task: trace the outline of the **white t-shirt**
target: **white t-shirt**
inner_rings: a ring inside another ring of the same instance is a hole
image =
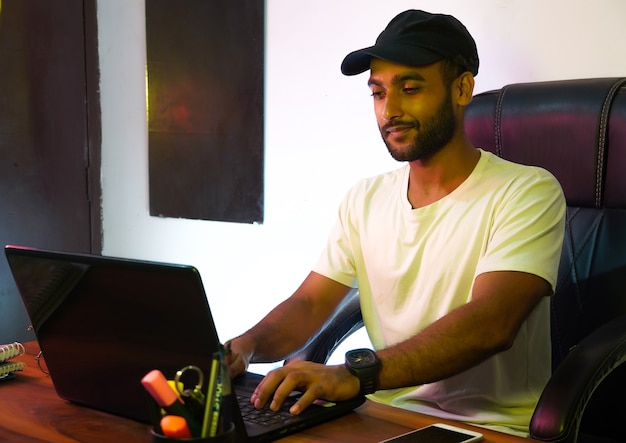
[[[347,286],[358,286],[365,327],[375,349],[384,348],[407,339],[455,308],[470,301],[473,282],[478,274],[493,271],[520,271],[538,275],[550,283],[554,289],[563,238],[565,203],[560,185],[550,173],[540,168],[518,165],[481,150],[481,157],[473,172],[459,187],[441,200],[413,210],[407,198],[409,166],[359,182],[347,194],[340,207],[338,221],[329,236],[326,248],[313,270]],[[549,299],[545,298],[521,327],[513,347],[458,375],[427,385],[378,392],[370,397],[374,400],[442,417],[494,427],[503,426],[523,433],[527,431],[531,415],[551,372]]]

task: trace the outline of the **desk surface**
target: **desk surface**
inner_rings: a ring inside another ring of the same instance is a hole
[[[27,354],[16,359],[27,363],[26,370],[17,374],[14,379],[0,382],[0,440],[15,443],[38,442],[70,443],[83,442],[97,443],[101,442],[150,443],[148,425],[69,403],[58,397],[48,376],[41,372],[34,357],[38,352],[37,343],[26,343]],[[445,421],[432,417],[368,401],[353,413],[280,440],[284,443],[337,442],[377,442],[432,423]],[[485,441],[495,443],[527,443],[531,440],[487,430],[479,429],[485,436]],[[472,426],[460,425],[468,428]]]

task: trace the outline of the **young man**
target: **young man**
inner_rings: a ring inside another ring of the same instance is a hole
[[[380,35],[374,46],[350,53],[342,62],[342,72],[350,76],[370,70],[369,82],[381,135],[392,157],[406,164],[401,169],[359,182],[348,193],[340,207],[338,219],[319,262],[293,295],[275,308],[252,329],[232,341],[231,374],[242,373],[250,362],[277,361],[300,349],[324,323],[351,288],[358,286],[365,325],[376,352],[348,356],[346,365],[327,366],[297,361],[268,373],[251,399],[255,406],[277,408],[294,388],[304,393],[290,411],[296,415],[317,398],[341,400],[363,393],[378,401],[434,415],[525,434],[538,397],[550,375],[549,296],[553,293],[563,237],[565,205],[561,189],[554,177],[543,169],[513,164],[472,146],[463,129],[464,108],[471,100],[479,62],[475,42],[461,22],[450,16],[410,10],[397,15]],[[367,369],[357,367],[364,357],[371,365]]]

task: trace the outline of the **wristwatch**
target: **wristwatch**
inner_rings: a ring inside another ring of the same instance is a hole
[[[360,383],[360,394],[363,395],[374,393],[376,390],[378,373],[380,369],[380,361],[375,352],[369,349],[362,348],[348,351],[345,355],[345,365],[349,372],[358,378]]]

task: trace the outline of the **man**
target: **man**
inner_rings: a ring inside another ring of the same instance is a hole
[[[342,63],[342,73],[352,76],[370,70],[369,82],[381,135],[392,157],[407,164],[400,169],[359,182],[348,193],[340,207],[338,221],[317,264],[298,289],[252,329],[232,341],[231,374],[242,373],[249,363],[281,360],[302,347],[324,323],[351,288],[358,285],[365,326],[376,351],[365,351],[372,364],[365,368],[358,368],[362,355],[347,359],[346,365],[327,366],[297,361],[268,373],[250,400],[255,406],[277,408],[294,388],[304,393],[290,411],[296,415],[318,398],[341,400],[364,393],[374,400],[442,417],[525,434],[537,399],[550,375],[549,296],[553,293],[563,236],[565,205],[560,186],[552,175],[542,169],[513,164],[472,146],[463,129],[464,108],[471,100],[479,62],[475,42],[461,22],[450,16],[410,10],[397,15],[380,35],[374,46],[350,53]]]

